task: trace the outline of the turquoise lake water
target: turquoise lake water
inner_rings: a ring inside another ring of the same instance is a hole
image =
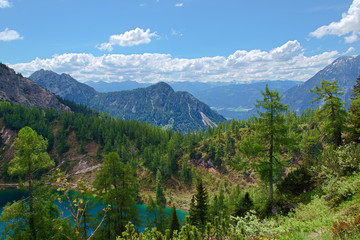
[[[7,202],[11,202],[19,200],[24,197],[28,196],[27,192],[18,190],[1,190],[0,193],[0,216],[4,206],[5,206]],[[143,221],[143,225],[145,224],[147,214],[146,209],[147,204],[137,204],[137,206],[136,206],[139,210],[139,216],[142,220]],[[177,210],[177,214],[181,224],[185,217],[187,213],[188,212],[178,209]],[[97,211],[101,211],[103,208],[103,206],[99,204],[92,209],[91,213],[96,213]],[[166,207],[165,210],[166,214],[170,217],[171,209],[172,208]],[[140,226],[138,227],[139,231],[143,231],[145,226]],[[0,224],[0,229],[1,227],[1,222]]]

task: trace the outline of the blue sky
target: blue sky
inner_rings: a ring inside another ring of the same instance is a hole
[[[133,80],[141,82],[174,81],[233,81],[240,82],[262,80],[296,80],[305,81],[339,56],[360,54],[359,38],[360,34],[360,0],[306,0],[300,1],[278,0],[206,0],[33,0],[0,0],[0,61],[9,65],[26,76],[42,68],[61,73],[68,73],[80,81],[114,81]]]

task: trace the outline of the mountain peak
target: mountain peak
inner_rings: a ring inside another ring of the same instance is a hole
[[[160,91],[169,93],[174,92],[175,92],[173,88],[168,84],[164,82],[159,82],[155,84],[148,87],[148,89]]]

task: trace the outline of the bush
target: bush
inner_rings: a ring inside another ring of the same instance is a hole
[[[284,193],[289,194],[298,195],[302,193],[310,191],[313,187],[314,186],[314,182],[312,179],[312,177],[306,168],[304,168],[300,167],[293,171],[288,174],[285,178],[277,187],[280,192],[280,193]]]

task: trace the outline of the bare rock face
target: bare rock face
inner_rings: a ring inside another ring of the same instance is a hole
[[[14,70],[1,63],[0,64],[0,98],[12,102],[22,104],[28,107],[39,107],[43,109],[49,108],[51,107],[57,110],[66,111],[70,111],[69,107],[66,106],[59,102],[56,96],[47,90],[41,87],[32,81],[24,77],[20,74],[16,74]]]

